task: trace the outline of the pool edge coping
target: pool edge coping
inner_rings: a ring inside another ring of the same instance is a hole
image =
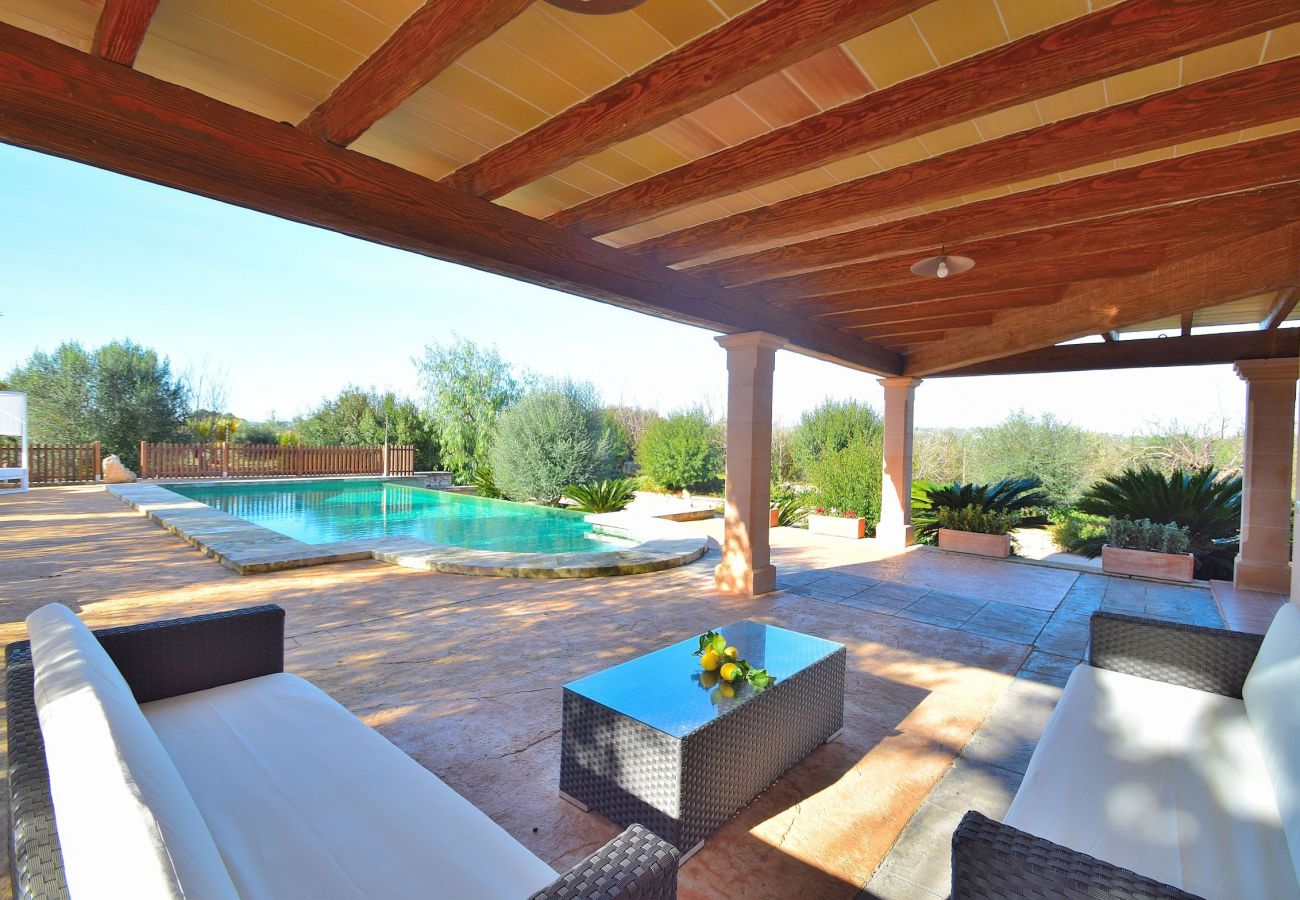
[[[308,544],[171,491],[166,485],[190,483],[181,481],[151,482],[104,485],[109,494],[234,572],[241,575],[368,559],[410,569],[464,575],[535,578],[583,578],[641,574],[689,564],[707,553],[708,537],[691,533],[676,523],[646,517],[615,514],[587,517],[598,529],[640,542],[631,547],[564,553],[528,553],[482,550],[433,544],[409,537],[368,538],[322,544]]]

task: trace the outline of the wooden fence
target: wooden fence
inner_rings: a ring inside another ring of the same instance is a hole
[[[29,445],[29,479],[32,484],[69,484],[95,482],[101,470],[101,445],[97,442],[89,445],[69,445],[35,444]],[[0,446],[0,468],[15,468],[21,465],[21,450],[19,446]]]
[[[141,478],[255,478],[299,476],[358,475],[411,475],[414,471],[415,448],[411,446],[289,446],[221,443],[185,444],[140,442]]]

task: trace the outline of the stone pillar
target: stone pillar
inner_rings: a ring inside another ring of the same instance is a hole
[[[902,549],[914,543],[914,531],[911,520],[912,463],[914,392],[921,379],[909,377],[890,377],[878,380],[884,389],[884,421],[881,513],[875,536],[878,541],[891,548]]]
[[[721,562],[714,572],[718,588],[729,593],[753,596],[775,590],[775,569],[770,563],[769,536],[773,376],[776,351],[787,344],[784,339],[761,331],[721,336],[715,339],[727,351],[728,387],[726,438],[725,529]]]
[[[1239,588],[1287,594],[1291,584],[1290,547],[1290,514],[1292,506],[1292,468],[1296,425],[1295,412],[1297,373],[1296,359],[1239,360],[1234,366],[1238,374],[1248,384],[1245,429],[1241,545],[1234,572],[1234,583]]]
[[[1295,559],[1295,553],[1300,552],[1293,546],[1293,554],[1290,591],[1290,601],[1300,607],[1300,565],[1296,565],[1300,560]],[[1300,471],[1300,423],[1298,421],[1296,431],[1296,446],[1295,471]],[[1297,498],[1294,506],[1296,515],[1300,517],[1300,498]],[[1300,379],[1300,370],[1297,370],[1297,360],[1292,360],[1292,368]]]

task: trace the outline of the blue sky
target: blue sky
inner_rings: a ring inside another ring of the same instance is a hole
[[[0,144],[0,372],[6,372],[34,352],[73,339],[92,347],[123,336],[159,350],[180,371],[203,368],[226,375],[230,410],[244,418],[291,417],[352,383],[417,394],[413,357],[427,344],[458,334],[497,347],[509,361],[544,375],[566,375],[594,382],[607,400],[669,409],[701,402],[721,413],[725,398],[725,361],[710,332],[326,232]],[[1099,373],[931,380],[918,388],[917,426],[974,426],[1001,421],[1011,409],[1050,412],[1083,427],[1126,434],[1142,432],[1158,421],[1191,424],[1244,415],[1244,386],[1227,366]],[[778,357],[774,415],[788,425],[826,396],[864,399],[879,406],[882,394],[873,376],[783,351]]]

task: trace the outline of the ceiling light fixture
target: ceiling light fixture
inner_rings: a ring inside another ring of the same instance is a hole
[[[911,266],[910,271],[918,276],[929,277],[946,278],[952,275],[964,273],[974,267],[974,260],[968,257],[947,254],[946,249],[942,248],[939,255],[921,260]]]
[[[634,8],[642,4],[645,0],[547,0],[552,5],[573,12],[598,15],[604,15],[626,11]]]

